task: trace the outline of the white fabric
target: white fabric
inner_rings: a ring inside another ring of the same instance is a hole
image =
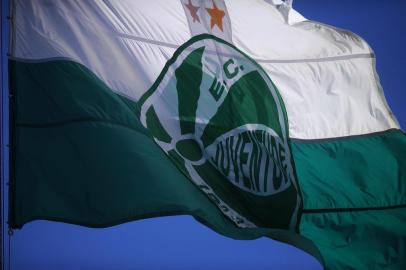
[[[225,0],[231,22],[233,43],[263,66],[277,86],[284,100],[288,112],[290,137],[304,139],[317,139],[364,134],[400,127],[390,111],[383,96],[375,71],[374,59],[370,48],[364,41],[352,33],[306,20],[293,9],[290,9],[288,23],[277,7],[268,0]],[[13,57],[28,60],[43,60],[55,58],[64,58],[74,60],[88,67],[114,91],[137,101],[153,83],[158,76],[166,62],[173,54],[177,47],[190,39],[191,35],[186,16],[180,0],[148,0],[92,1],[40,0],[34,1],[14,0],[14,40]]]

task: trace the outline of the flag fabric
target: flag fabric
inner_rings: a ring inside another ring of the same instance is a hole
[[[329,269],[405,269],[406,262],[406,138],[385,100],[376,70],[374,53],[363,39],[350,32],[306,19],[291,7],[291,1],[238,0],[70,1],[35,1],[13,0],[12,5],[11,54],[9,62],[11,105],[11,150],[10,223],[13,228],[20,228],[29,221],[42,219],[66,222],[91,227],[104,227],[144,218],[187,213],[217,232],[238,239],[251,239],[266,236],[297,246],[314,256]]]

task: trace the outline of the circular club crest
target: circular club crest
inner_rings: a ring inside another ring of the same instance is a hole
[[[275,195],[284,191],[296,183],[290,148],[288,142],[288,130],[286,113],[283,102],[275,86],[262,68],[254,61],[233,46],[222,40],[208,35],[201,35],[194,38],[179,48],[173,57],[167,64],[153,87],[141,98],[141,122],[151,133],[156,142],[178,167],[196,184],[206,193],[210,193],[220,208],[230,216],[231,209],[221,199],[213,185],[221,183],[233,186],[241,191],[262,197]],[[240,225],[253,226],[249,221],[234,213],[231,218]]]

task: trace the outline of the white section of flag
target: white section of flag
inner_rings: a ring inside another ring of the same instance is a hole
[[[290,137],[304,139],[317,139],[365,134],[400,127],[386,104],[375,70],[374,57],[367,43],[352,33],[310,21],[302,21],[301,16],[293,9],[289,12],[298,23],[290,25],[276,6],[265,0],[226,0],[225,5],[230,18],[233,44],[254,59],[263,66],[282,94],[288,112]],[[171,0],[73,1],[35,1],[15,0],[14,23],[13,57],[20,59],[37,61],[62,58],[79,62],[89,68],[114,91],[136,101],[148,90],[176,49],[191,37],[188,19],[181,1]]]

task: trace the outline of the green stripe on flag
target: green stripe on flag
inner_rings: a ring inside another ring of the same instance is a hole
[[[10,60],[11,88],[15,91],[16,97],[13,152],[15,156],[13,170],[15,177],[11,187],[11,225],[15,228],[20,228],[27,222],[37,219],[57,220],[92,227],[105,227],[133,220],[164,215],[189,214],[219,233],[238,239],[251,239],[266,235],[299,247],[322,261],[316,247],[308,240],[288,231],[264,228],[246,229],[239,228],[219,210],[215,203],[192,183],[167,157],[153,141],[148,131],[140,124],[137,103],[117,95],[84,66],[70,61],[52,61],[40,63],[24,63]],[[342,269],[344,265],[354,265],[359,269],[374,269],[362,261],[369,260],[382,268],[395,269],[405,265],[404,255],[406,239],[403,228],[406,223],[405,208],[385,209],[406,204],[406,138],[402,132],[396,130],[374,135],[322,141],[305,141],[293,140],[291,144],[304,203],[304,210],[300,226],[302,235],[314,241],[326,261],[328,269]],[[270,221],[276,214],[270,210]],[[154,111],[149,111],[150,117],[154,117]],[[276,212],[284,211],[282,207]]]
[[[326,262],[327,269],[346,269],[350,264],[356,270],[369,269],[406,269],[406,193],[406,136],[400,130],[391,130],[386,132],[353,137],[311,141],[295,141],[292,146],[296,167],[304,198],[304,208],[300,228],[301,234],[312,240],[319,248]]]
[[[359,270],[380,269],[386,269],[395,270],[406,269],[406,231],[405,227],[406,219],[406,205],[400,208],[375,210],[354,211],[342,212],[310,213],[303,214],[301,224],[301,234],[312,240],[318,247],[324,259],[326,265],[326,269],[355,269]]]
[[[265,236],[291,244],[309,253],[322,262],[319,252],[311,241],[295,233],[285,230],[265,228],[239,228],[219,210],[215,202],[194,185],[168,158],[152,139],[147,130],[140,124],[138,108],[135,102],[119,96],[112,91],[90,71],[80,64],[64,60],[35,63],[27,63],[10,60],[10,82],[16,96],[13,146],[12,150],[15,158],[11,168],[15,176],[11,184],[11,227],[20,228],[28,222],[39,219],[59,221],[91,227],[105,227],[139,219],[161,216],[187,214],[221,234],[236,239],[252,239]]]
[[[297,171],[301,185],[304,198],[304,209],[319,209],[384,207],[393,205],[406,204],[406,137],[401,130],[389,130],[387,132],[326,140],[306,141],[293,141],[292,147]]]

